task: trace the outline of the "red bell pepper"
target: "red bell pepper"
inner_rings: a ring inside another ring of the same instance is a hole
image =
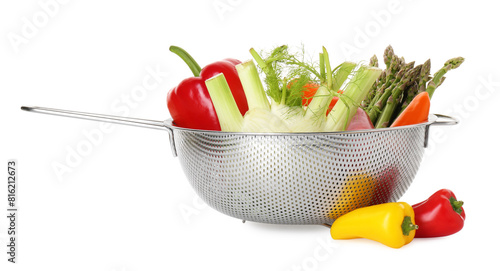
[[[376,176],[376,181],[374,193],[372,200],[369,205],[373,205],[390,202],[395,199],[391,199],[390,195],[393,195],[396,188],[397,181],[400,175],[400,173],[397,167],[393,165],[389,165],[377,178]]]
[[[412,206],[415,213],[415,223],[420,226],[416,233],[415,237],[437,237],[451,235],[461,230],[464,226],[465,214],[462,201],[457,201],[453,192],[447,189],[441,189],[435,193],[426,200]]]
[[[214,107],[205,84],[206,80],[218,74],[223,73],[227,81],[241,114],[244,115],[248,110],[248,106],[245,94],[235,66],[241,62],[235,59],[226,59],[209,64],[202,69],[188,53],[179,47],[171,46],[170,50],[181,57],[189,67],[193,73],[194,77],[187,78],[180,82],[178,86],[170,90],[167,96],[167,105],[170,113],[175,125],[187,128],[209,130],[221,130],[220,124]]]

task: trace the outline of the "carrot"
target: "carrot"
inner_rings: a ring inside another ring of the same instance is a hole
[[[302,88],[304,88],[302,98],[302,105],[307,107],[316,93],[320,85],[312,82],[308,84],[307,84]]]
[[[326,113],[327,116],[333,108],[335,106],[339,99],[340,98],[336,96],[335,95],[332,99],[331,103],[330,103]]]
[[[430,98],[428,92],[422,92],[414,97],[410,104],[408,106],[396,119],[390,127],[395,127],[416,124],[421,123],[427,121],[430,110]]]

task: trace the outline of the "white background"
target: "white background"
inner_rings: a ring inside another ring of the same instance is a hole
[[[2,1],[0,8],[0,70],[1,164],[12,158],[18,159],[19,188],[18,265],[6,263],[7,218],[0,215],[0,270],[88,270],[101,271],[164,270],[357,270],[377,268],[384,270],[421,270],[425,268],[463,270],[498,265],[499,216],[497,212],[499,180],[498,106],[500,99],[498,8],[493,6],[494,1],[455,2],[419,1],[255,1],[233,0],[181,1],[112,1],[41,0],[37,1]],[[400,249],[392,249],[368,240],[332,241],[327,227],[270,225],[241,221],[219,213],[199,201],[183,174],[178,159],[172,157],[166,132],[123,126],[102,127],[96,122],[29,113],[19,110],[23,104],[160,120],[170,118],[165,102],[167,91],[191,73],[178,57],[168,51],[169,45],[178,45],[189,51],[202,66],[227,57],[249,60],[249,48],[268,49],[281,44],[304,47],[314,57],[324,45],[336,64],[346,60],[367,61],[375,52],[381,61],[384,48],[391,43],[397,54],[420,63],[431,57],[433,73],[450,57],[463,56],[467,61],[457,70],[451,71],[433,98],[431,112],[453,115],[462,121],[456,126],[431,128],[431,141],[413,185],[400,200],[413,204],[425,199],[438,189],[449,188],[465,203],[466,225],[462,231],[449,237],[417,240]],[[156,70],[158,76],[150,90],[140,91],[143,81],[149,79],[150,70]],[[6,183],[0,186],[1,207],[6,205]],[[91,143],[85,134],[98,134],[103,136]],[[54,165],[67,165],[66,171],[55,172]],[[66,160],[76,151],[79,159]]]

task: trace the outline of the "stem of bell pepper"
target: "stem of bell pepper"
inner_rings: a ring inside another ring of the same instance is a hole
[[[171,46],[170,45],[169,50],[179,56],[188,66],[191,70],[194,76],[197,77],[199,76],[202,69],[201,68],[191,55],[181,48],[176,46]]]
[[[405,216],[401,225],[402,231],[403,231],[403,235],[408,236],[412,230],[416,230],[418,229],[418,225],[413,224],[410,216]]]
[[[462,212],[462,208],[461,208],[464,203],[463,201],[457,201],[454,197],[450,197],[450,202],[453,209],[453,210],[459,214],[463,213]]]
[[[225,78],[223,73],[221,73],[205,81],[206,85],[218,117],[222,131],[236,132],[240,132],[242,125],[243,121],[243,117],[240,112],[235,101],[228,84]]]

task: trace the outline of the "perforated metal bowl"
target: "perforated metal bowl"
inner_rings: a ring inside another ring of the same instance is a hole
[[[415,125],[393,128],[343,132],[287,134],[234,133],[188,129],[174,126],[171,120],[162,122],[43,108],[23,107],[23,110],[160,129],[165,129],[169,132],[171,145],[174,156],[178,156],[184,172],[195,191],[209,206],[227,215],[244,220],[268,223],[289,224],[331,224],[337,217],[359,207],[388,202],[397,201],[409,187],[419,168],[428,139],[430,125],[450,125],[458,123],[456,119],[441,115],[430,115],[428,122]]]
[[[286,134],[264,134],[230,133],[185,129],[173,126],[170,121],[166,123],[173,137],[172,146],[177,153],[186,176],[197,193],[208,205],[225,214],[244,220],[283,224],[330,224],[339,216],[359,207],[388,202],[397,201],[409,187],[417,172],[427,143],[429,126],[439,124],[455,124],[456,120],[446,116],[439,116],[451,120],[445,122],[437,121],[436,115],[431,115],[427,123],[395,128],[366,130],[349,132]]]

